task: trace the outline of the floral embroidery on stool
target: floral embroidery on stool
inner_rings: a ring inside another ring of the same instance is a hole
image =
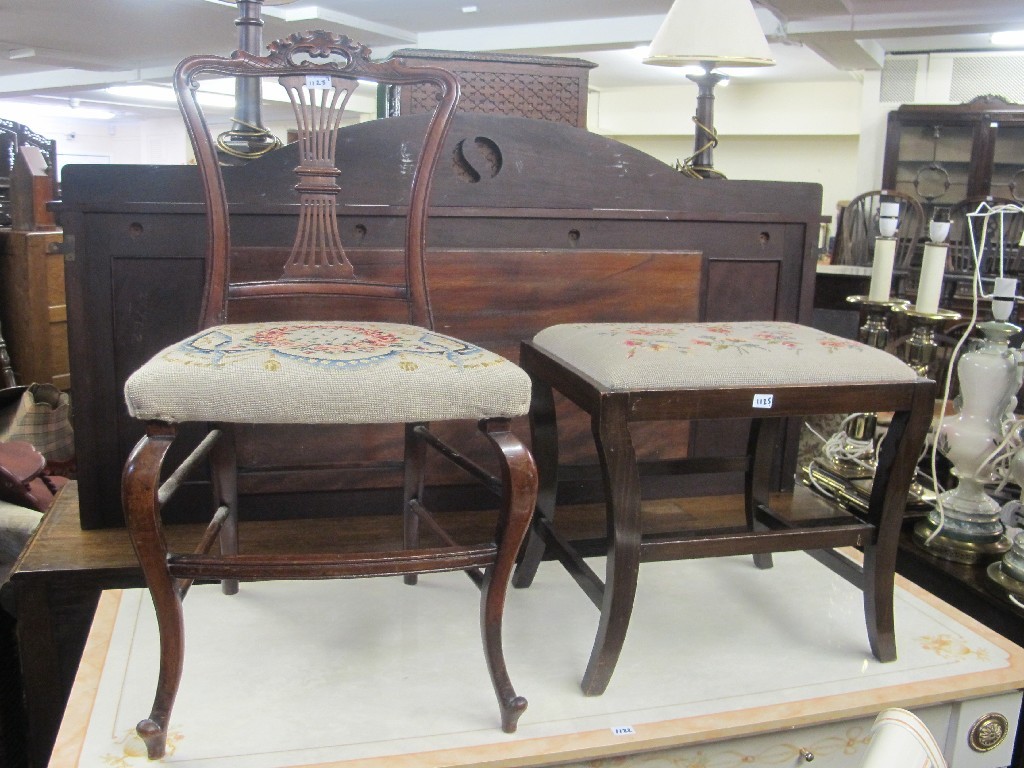
[[[671,351],[682,354],[731,351],[741,354],[785,350],[798,352],[808,346],[817,346],[827,351],[858,351],[863,347],[854,341],[816,334],[809,338],[799,338],[790,328],[780,328],[775,325],[744,324],[740,326],[728,323],[710,325],[704,324],[685,324],[662,326],[628,325],[594,325],[597,335],[621,339],[627,350],[627,357],[632,358],[640,351],[658,352]]]

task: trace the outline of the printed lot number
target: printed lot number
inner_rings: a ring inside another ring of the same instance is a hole
[[[309,89],[328,89],[332,88],[332,81],[330,75],[306,75],[306,87]]]

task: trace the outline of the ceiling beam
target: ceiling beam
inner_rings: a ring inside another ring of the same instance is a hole
[[[649,43],[664,20],[664,15],[646,15],[608,19],[591,19],[583,23],[572,21],[517,25],[422,33],[418,35],[418,44],[425,48],[471,51],[490,50],[510,51],[527,49],[532,50],[552,49],[557,50],[606,50],[627,48]]]
[[[363,38],[357,33],[364,32],[390,39],[396,43],[407,44],[417,42],[417,34],[411,31],[371,21],[357,16],[312,5],[289,6],[273,6],[263,5],[262,15],[281,19],[289,23],[320,20],[346,27],[354,31],[358,40]]]

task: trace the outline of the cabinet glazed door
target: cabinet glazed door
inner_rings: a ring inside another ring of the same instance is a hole
[[[990,193],[993,197],[1024,201],[1024,126],[998,123],[995,129],[995,142],[990,189]]]

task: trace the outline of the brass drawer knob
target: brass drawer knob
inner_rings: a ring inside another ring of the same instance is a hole
[[[799,753],[800,758],[806,762],[812,762],[815,758],[814,754],[809,750],[805,748],[800,748]]]
[[[987,752],[993,750],[1004,741],[1009,731],[1008,719],[1000,713],[989,713],[981,717],[973,723],[968,732],[968,743],[971,749],[977,752]]]

